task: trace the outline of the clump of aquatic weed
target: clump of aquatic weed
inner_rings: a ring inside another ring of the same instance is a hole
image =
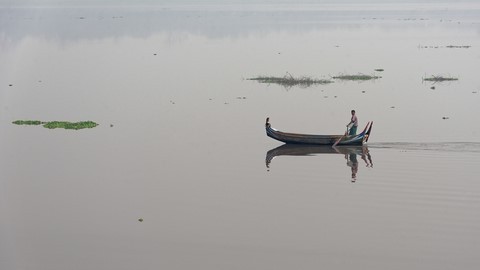
[[[41,121],[35,120],[17,120],[11,123],[14,123],[12,124],[21,125],[40,125],[46,123]]]
[[[459,45],[461,46],[455,45],[449,45],[445,47],[448,48],[465,48],[467,49],[471,47],[470,45]]]
[[[288,71],[285,76],[281,77],[267,76],[260,76],[252,78],[248,78],[247,80],[252,80],[260,82],[258,83],[278,84],[287,87],[298,86],[303,87],[307,87],[318,84],[326,84],[333,83],[333,81],[324,79],[318,79],[310,77],[305,76],[297,77],[292,76]]]
[[[43,127],[50,129],[62,128],[76,130],[88,128],[93,128],[97,126],[98,126],[98,124],[92,121],[75,122],[57,121],[45,122],[34,120],[18,120],[11,123],[18,125],[43,125]]]
[[[458,80],[458,78],[452,77],[436,76],[430,76],[432,77],[423,78],[423,81],[440,82],[449,81],[454,81]]]
[[[381,78],[381,76],[372,75],[368,75],[359,73],[359,74],[352,75],[348,74],[341,74],[336,76],[332,76],[333,79],[346,80],[361,81],[372,80]]]
[[[444,48],[453,49],[467,49],[473,47],[469,45],[449,45],[445,46],[433,45],[435,46],[429,45],[418,45],[418,48],[423,49],[429,49],[427,48],[434,49]]]
[[[54,122],[49,122],[43,125],[46,128],[53,129],[57,128],[72,129],[77,130],[87,128],[93,128],[97,126],[98,124],[94,122],[90,121],[78,122],[73,123],[71,122],[66,122],[52,121]]]

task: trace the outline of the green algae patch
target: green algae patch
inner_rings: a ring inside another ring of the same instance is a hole
[[[98,124],[92,121],[72,122],[62,121],[58,121],[44,122],[36,120],[18,120],[11,123],[18,125],[43,125],[43,127],[50,129],[62,128],[65,129],[78,130],[88,128],[93,128],[97,126],[98,126]]]

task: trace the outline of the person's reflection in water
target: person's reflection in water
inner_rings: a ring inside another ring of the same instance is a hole
[[[355,183],[357,179],[358,167],[359,166],[356,153],[350,152],[352,153],[345,154],[345,159],[347,160],[347,164],[351,169],[352,174],[351,175],[352,179],[351,180],[352,183]],[[371,157],[371,156],[367,148],[366,147],[362,149],[361,158],[365,163],[367,167],[373,168],[373,163]]]
[[[356,181],[357,174],[358,170],[358,166],[357,155],[354,153],[350,153],[349,155],[348,153],[345,157],[347,160],[347,166],[351,167],[351,171],[352,173],[351,175],[352,179],[352,183],[355,183]]]
[[[359,155],[368,168],[373,168],[372,158],[367,146],[339,146],[339,147],[303,145],[297,145],[285,144],[270,150],[266,153],[265,162],[268,171],[269,171],[271,162],[275,157],[282,156],[311,156],[325,154],[339,154],[345,158],[347,162],[347,166],[351,168],[351,183],[356,183],[359,167],[358,155]],[[341,161],[340,157],[339,161]]]

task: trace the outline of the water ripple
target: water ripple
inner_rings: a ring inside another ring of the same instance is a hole
[[[369,144],[369,148],[385,148],[389,149],[410,150],[426,150],[435,151],[458,152],[463,152],[480,153],[480,142],[449,142],[421,143],[399,142],[391,142],[387,143],[377,143]]]

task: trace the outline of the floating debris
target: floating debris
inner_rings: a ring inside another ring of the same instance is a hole
[[[385,70],[383,69],[373,69],[378,72],[383,72]]]
[[[284,77],[262,76],[246,79],[249,80],[253,80],[257,81],[261,83],[266,83],[271,84],[269,83],[277,84],[288,87],[297,86],[304,87],[308,87],[317,84],[326,84],[333,83],[333,81],[329,80],[321,79],[317,79],[309,77],[304,76],[300,77],[295,77],[291,75],[291,74],[287,72],[287,73]]]
[[[433,87],[430,87],[430,89],[435,90],[435,86],[431,86]]]
[[[9,87],[12,87],[13,85],[14,84],[9,84]]]
[[[18,125],[43,125],[43,127],[50,129],[62,128],[67,129],[80,130],[78,129],[93,128],[99,125],[98,124],[92,121],[75,122],[55,121],[50,122],[46,122],[35,120],[17,120],[11,123]]]
[[[441,118],[444,120],[450,119],[448,118],[450,117],[445,117],[445,116]]]
[[[143,222],[145,220],[143,218],[139,218],[138,220],[139,222]]]
[[[246,99],[246,97],[237,97],[237,99]]]

